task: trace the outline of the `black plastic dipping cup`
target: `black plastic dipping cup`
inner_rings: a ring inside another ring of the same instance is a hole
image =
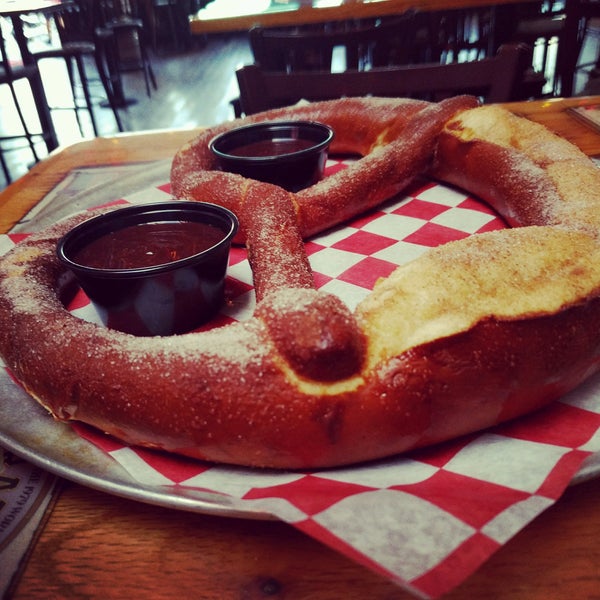
[[[321,179],[327,158],[329,146],[334,136],[333,130],[328,126],[321,123],[309,121],[283,121],[279,122],[262,122],[233,129],[216,136],[208,145],[214,155],[221,170],[236,173],[249,178],[278,185],[291,192],[296,192],[313,184]]]
[[[107,327],[140,336],[169,335],[190,331],[209,321],[218,311],[223,302],[225,278],[232,240],[238,229],[237,217],[230,211],[217,205],[199,202],[173,201],[167,202],[129,206],[93,218],[73,228],[57,244],[58,259],[73,272],[82,289],[89,297]]]

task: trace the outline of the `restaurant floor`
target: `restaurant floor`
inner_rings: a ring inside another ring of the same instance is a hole
[[[151,63],[157,80],[157,88],[147,95],[143,73],[139,71],[123,74],[124,94],[132,103],[119,110],[125,132],[134,132],[153,129],[188,128],[213,124],[233,118],[231,100],[237,97],[236,68],[253,61],[246,34],[221,34],[202,41],[197,40],[190,49],[181,52],[165,46],[157,52],[150,52]],[[59,59],[48,59],[40,63],[50,106],[73,106],[64,63]],[[72,110],[53,110],[52,116],[61,145],[68,145],[83,139]],[[110,109],[99,106],[105,95],[98,81],[92,81],[92,90],[96,104],[95,113],[99,126],[99,135],[109,136],[118,132],[114,117]],[[32,164],[32,155],[28,148],[5,153],[13,178],[23,175]],[[15,122],[7,116],[7,107],[12,105],[3,85],[0,94],[1,117],[0,122],[0,136],[8,124]],[[600,80],[589,80],[585,74],[577,78],[576,92],[600,93]],[[595,35],[586,46],[590,61],[594,61],[600,41]],[[86,111],[81,111],[85,137],[94,135]],[[27,97],[28,89],[23,89],[24,102],[34,123],[36,119],[31,99]],[[43,45],[49,43],[47,32],[43,31],[32,38],[32,43]],[[42,143],[37,146],[42,158],[46,153]],[[7,185],[0,172],[0,189]]]

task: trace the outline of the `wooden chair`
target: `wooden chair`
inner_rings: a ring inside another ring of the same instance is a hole
[[[265,70],[282,72],[309,71],[365,70],[374,66],[385,66],[414,62],[418,60],[415,52],[418,47],[416,43],[417,29],[415,19],[416,11],[408,11],[399,16],[387,19],[378,19],[368,22],[343,21],[338,23],[287,28],[265,28],[257,26],[249,31],[249,40],[255,63]],[[240,99],[236,98],[231,101],[236,119],[242,115]],[[337,48],[342,51],[343,59],[341,63],[334,59],[334,52]]]
[[[525,72],[531,63],[531,49],[524,45],[505,45],[494,57],[463,63],[411,65],[385,68],[376,68],[366,71],[349,71],[336,73],[307,71],[287,73],[267,71],[257,65],[249,65],[241,68],[236,73],[240,91],[241,110],[247,115],[272,108],[291,105],[301,100],[315,101],[355,96],[413,97],[434,100],[463,93],[475,94],[488,102],[503,102],[512,100],[518,92],[520,84]]]
[[[343,48],[346,58],[346,69],[361,70],[376,66],[391,66],[427,62],[462,62],[492,55],[494,51],[494,12],[492,7],[421,12],[411,10],[394,17],[376,19],[372,22],[343,22],[339,24],[331,23],[319,28],[314,27],[271,29],[256,27],[250,31],[249,37],[256,64],[270,70],[329,70],[332,65],[332,50],[337,47]]]
[[[443,10],[423,13],[421,17],[424,32],[422,46],[428,62],[463,62],[485,58],[494,55],[496,47],[495,28],[495,6],[486,7]]]
[[[272,29],[256,26],[249,31],[249,40],[255,63],[267,70],[288,72],[313,70],[324,71],[336,70],[333,60],[334,49],[338,48],[343,51],[344,61],[340,70],[364,70],[376,65],[397,64],[412,62],[411,52],[415,35],[415,11],[409,11],[400,16],[385,20],[380,19],[368,24],[349,22],[333,23],[318,27]]]

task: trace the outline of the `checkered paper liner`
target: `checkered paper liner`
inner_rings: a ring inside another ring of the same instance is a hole
[[[358,562],[391,579],[414,595],[425,598],[437,598],[462,582],[508,540],[560,497],[586,458],[600,451],[600,377],[596,377],[548,408],[508,424],[399,457],[348,467],[312,472],[286,472],[215,465],[127,446],[86,426],[73,425],[77,432],[112,456],[140,483],[155,486],[180,486],[226,497],[229,506],[243,512],[262,512],[282,520]],[[388,276],[397,265],[410,261],[431,247],[484,231],[503,228],[505,224],[489,208],[462,192],[423,180],[377,210],[306,242],[307,250],[318,287],[341,297],[352,310],[369,292],[378,278]],[[248,318],[255,308],[251,272],[243,249],[233,248],[226,287],[229,300],[219,323]],[[116,202],[137,203],[171,199],[168,184],[125,197]],[[85,295],[79,294],[69,310],[84,319],[97,319]],[[0,253],[19,241],[21,234],[0,237]],[[329,160],[327,174],[344,166]]]

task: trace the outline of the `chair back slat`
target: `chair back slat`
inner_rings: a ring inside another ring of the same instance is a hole
[[[272,108],[290,105],[302,100],[314,101],[356,96],[411,97],[435,101],[454,95],[466,93],[480,96],[484,102],[504,102],[512,100],[516,95],[525,72],[531,63],[531,49],[523,44],[503,46],[496,56],[475,61],[445,64],[434,63],[370,69],[366,71],[355,70],[332,73],[328,71],[302,71],[286,73],[265,70],[259,65],[247,65],[237,71],[242,112],[251,114]]]

